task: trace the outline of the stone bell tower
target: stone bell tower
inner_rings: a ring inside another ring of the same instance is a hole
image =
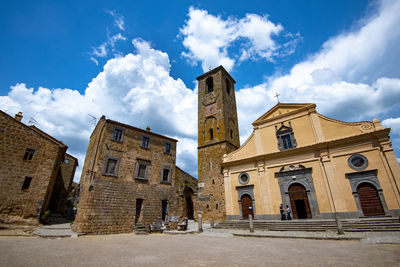
[[[202,212],[203,220],[206,221],[213,220],[217,222],[225,220],[225,204],[224,183],[223,170],[221,166],[223,155],[231,152],[235,150],[240,146],[236,103],[235,96],[234,80],[226,70],[220,66],[198,77],[198,159],[198,209]]]

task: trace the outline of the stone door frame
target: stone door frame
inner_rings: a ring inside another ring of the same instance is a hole
[[[320,213],[317,199],[311,173],[312,173],[312,168],[306,168],[300,165],[298,169],[293,166],[293,168],[287,170],[283,168],[275,174],[278,179],[278,183],[280,188],[282,203],[285,208],[287,204],[293,211],[293,207],[291,205],[289,193],[289,187],[293,184],[299,184],[303,186],[306,191],[312,217],[312,219],[318,218],[320,217]]]
[[[369,171],[365,171],[353,173],[350,173],[346,174],[346,177],[349,181],[355,201],[357,206],[358,212],[359,217],[364,217],[364,215],[361,204],[358,194],[358,186],[363,183],[368,183],[375,187],[376,190],[382,206],[385,215],[389,214],[389,212],[383,193],[383,191],[380,185],[377,175],[377,170],[371,170]]]
[[[239,211],[240,219],[243,219],[242,208],[242,204],[241,200],[242,196],[247,194],[248,195],[250,196],[252,200],[253,214],[256,219],[256,211],[254,193],[254,185],[247,185],[245,186],[236,186],[236,189],[238,193],[238,199]]]

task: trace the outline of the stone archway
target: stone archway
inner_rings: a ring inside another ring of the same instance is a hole
[[[293,217],[295,219],[308,219],[312,218],[312,216],[308,198],[306,188],[305,190],[304,186],[298,183],[295,183],[291,184],[288,191],[289,191],[290,204],[292,209]]]
[[[357,192],[361,206],[364,216],[380,216],[385,215],[378,193],[376,189],[372,184],[365,182],[358,185]]]
[[[250,214],[254,219],[253,202],[251,196],[247,194],[243,194],[245,195],[242,195],[241,200],[242,218],[247,220],[248,219]]]
[[[194,219],[194,209],[192,197],[194,194],[193,189],[189,187],[186,186],[183,193],[184,197],[185,208],[184,213],[186,218],[187,217],[189,219]]]

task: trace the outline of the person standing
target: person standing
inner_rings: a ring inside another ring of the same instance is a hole
[[[285,215],[285,211],[282,203],[279,208],[280,208],[281,220],[285,220],[286,219]]]
[[[287,220],[292,220],[291,213],[291,209],[287,204],[286,207]]]

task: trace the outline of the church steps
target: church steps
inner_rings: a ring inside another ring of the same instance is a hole
[[[335,220],[302,220],[280,221],[254,220],[253,223],[255,229],[265,230],[286,231],[335,231],[337,226]],[[367,218],[369,219],[351,220],[342,220],[342,224],[344,231],[353,232],[378,231],[400,231],[400,224],[397,218]],[[246,220],[230,220],[232,221],[227,221],[217,224],[215,228],[220,229],[228,228],[229,229],[249,229],[249,222]]]

